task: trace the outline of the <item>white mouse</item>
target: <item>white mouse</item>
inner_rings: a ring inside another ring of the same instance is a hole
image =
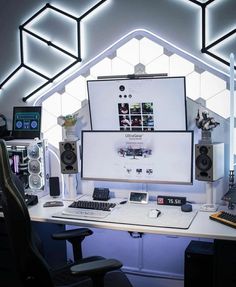
[[[151,209],[149,212],[149,217],[152,218],[156,218],[162,213],[157,209]]]

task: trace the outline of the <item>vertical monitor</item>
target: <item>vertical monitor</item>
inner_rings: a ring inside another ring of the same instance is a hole
[[[90,180],[118,181],[127,182],[159,183],[174,184],[192,184],[193,148],[193,131],[155,131],[149,132],[99,131],[82,131],[82,170],[81,174],[83,179]]]
[[[40,138],[41,132],[41,106],[25,106],[21,107],[17,106],[13,108],[13,119],[12,136],[16,139],[33,139],[37,137]]]
[[[185,77],[161,77],[158,78],[124,79],[94,80],[87,81],[89,103],[91,122],[91,126],[93,130],[110,130],[133,131],[175,130],[187,130],[186,99]]]

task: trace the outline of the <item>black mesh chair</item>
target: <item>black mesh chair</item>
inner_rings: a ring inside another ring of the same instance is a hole
[[[64,239],[68,239],[73,245],[75,262],[68,264],[56,270],[52,270],[39,251],[35,242],[32,230],[30,217],[27,206],[13,179],[12,173],[9,162],[8,153],[5,141],[0,139],[0,186],[2,190],[3,202],[3,208],[4,220],[12,253],[12,269],[18,282],[17,287],[21,286],[26,287],[39,287],[43,286],[47,287],[54,286],[75,286],[86,287],[93,286],[132,287],[127,277],[120,269],[123,265],[118,260],[112,259],[107,259],[98,256],[86,258],[82,258],[81,249],[81,243],[84,238],[92,233],[89,229],[83,228],[67,231],[64,233],[52,236],[57,240]],[[78,244],[78,249],[75,248]]]

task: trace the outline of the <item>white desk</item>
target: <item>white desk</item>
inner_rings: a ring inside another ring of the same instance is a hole
[[[113,211],[112,215],[103,220],[91,219],[61,219],[52,217],[52,215],[58,212],[71,203],[70,201],[64,201],[64,207],[54,207],[44,208],[43,203],[53,199],[47,196],[46,196],[38,200],[38,204],[29,208],[30,216],[33,221],[55,223],[78,226],[84,226],[94,228],[103,228],[117,230],[137,232],[157,234],[183,236],[215,239],[236,240],[236,229],[229,227],[217,222],[215,222],[209,219],[210,212],[204,212],[198,211],[191,224],[188,229],[168,228],[158,226],[158,220],[160,217],[154,219],[152,218],[148,218],[147,214],[148,210],[155,207],[161,210],[164,217],[166,207],[171,208],[168,206],[159,206],[152,202],[145,206],[137,205],[130,205],[127,203],[123,205],[119,205],[116,211]],[[199,206],[197,205],[193,205],[193,210],[198,210]],[[218,209],[227,209],[226,205],[225,207],[221,207]],[[181,216],[185,215],[185,213],[181,212]],[[173,207],[177,209],[181,207]],[[187,212],[186,216],[188,216]]]

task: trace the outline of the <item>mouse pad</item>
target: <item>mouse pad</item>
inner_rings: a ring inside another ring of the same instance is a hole
[[[162,206],[154,204],[143,205],[139,205],[130,203],[126,203],[125,205],[121,205],[116,207],[107,217],[103,218],[96,218],[96,221],[113,223],[145,226],[156,227],[171,228],[184,229],[188,229],[196,215],[198,210],[193,208],[192,212],[182,212],[180,206]],[[151,218],[149,215],[149,210],[156,208],[161,211],[159,217]],[[53,215],[53,217],[62,218],[72,218],[60,212]],[[80,216],[78,219],[86,220],[89,221],[94,219],[87,217]]]

